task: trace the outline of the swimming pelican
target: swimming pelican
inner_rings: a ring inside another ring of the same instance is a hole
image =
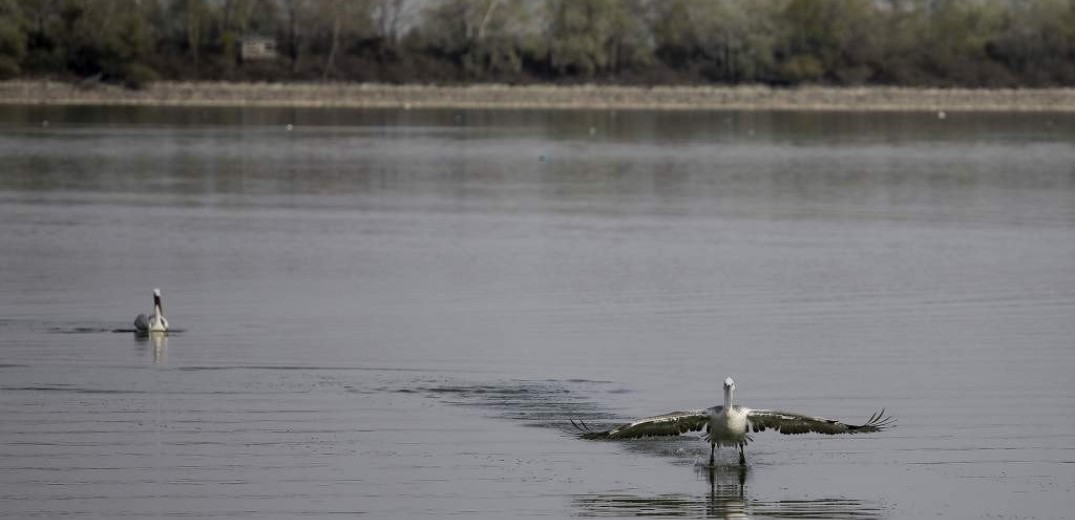
[[[163,315],[161,300],[161,292],[159,288],[153,289],[154,301],[153,315],[147,317],[145,314],[139,314],[134,321],[135,330],[141,333],[154,332],[166,332],[168,329],[168,321]]]
[[[681,434],[705,429],[708,433],[702,437],[711,444],[710,466],[714,465],[715,449],[719,446],[739,447],[739,464],[745,465],[744,445],[753,440],[748,431],[759,432],[770,428],[784,434],[799,434],[811,432],[831,435],[840,434],[872,433],[884,430],[894,424],[893,419],[884,413],[884,409],[872,415],[863,425],[852,425],[829,419],[788,412],[771,410],[754,410],[733,404],[734,382],[729,376],[724,383],[724,404],[697,411],[678,411],[663,415],[645,418],[605,431],[591,432],[583,424],[575,426],[586,431],[582,438],[591,439],[631,439],[661,436],[676,436]]]

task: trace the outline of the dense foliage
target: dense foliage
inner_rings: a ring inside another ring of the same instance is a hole
[[[137,87],[155,79],[419,82],[423,83],[492,82],[560,82],[772,84],[1020,86],[1075,85],[1075,0],[0,0],[0,78],[47,77],[84,81],[104,80]],[[274,59],[242,59],[240,40],[259,35],[277,44]]]

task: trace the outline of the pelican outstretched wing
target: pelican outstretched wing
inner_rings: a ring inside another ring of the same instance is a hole
[[[894,425],[894,419],[890,416],[886,416],[883,408],[881,411],[872,415],[864,424],[858,425],[846,424],[840,421],[788,412],[769,410],[749,410],[747,417],[751,429],[756,432],[772,429],[784,434],[801,434],[810,432],[833,435],[838,434],[849,434],[878,432]]]
[[[718,413],[723,407],[719,406],[710,409],[690,411],[678,411],[662,415],[644,418],[604,431],[588,431],[582,435],[584,439],[629,439],[664,436],[676,436],[687,432],[700,431],[707,427],[711,413]]]

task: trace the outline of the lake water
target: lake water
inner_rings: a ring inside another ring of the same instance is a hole
[[[6,107],[0,117],[0,518],[589,517],[824,518],[1070,518],[1075,504],[1075,114],[925,114],[714,112],[703,113],[411,111]],[[740,403],[861,421],[883,407],[900,421],[892,431],[851,437],[756,435],[743,469],[727,449],[712,472],[698,466],[709,446],[693,438],[608,443],[580,440],[569,419],[596,426],[636,417],[718,404],[726,376],[736,378]],[[118,332],[151,308],[153,287],[162,288],[166,314],[176,332],[158,341]]]

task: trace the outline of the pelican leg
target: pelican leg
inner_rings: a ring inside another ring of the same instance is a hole
[[[709,466],[711,467],[715,465],[715,449],[716,445],[715,443],[711,443],[711,452],[709,460]]]
[[[746,463],[744,449],[744,444],[740,443],[742,444],[739,444],[740,454],[739,462],[741,465],[745,465]]]

